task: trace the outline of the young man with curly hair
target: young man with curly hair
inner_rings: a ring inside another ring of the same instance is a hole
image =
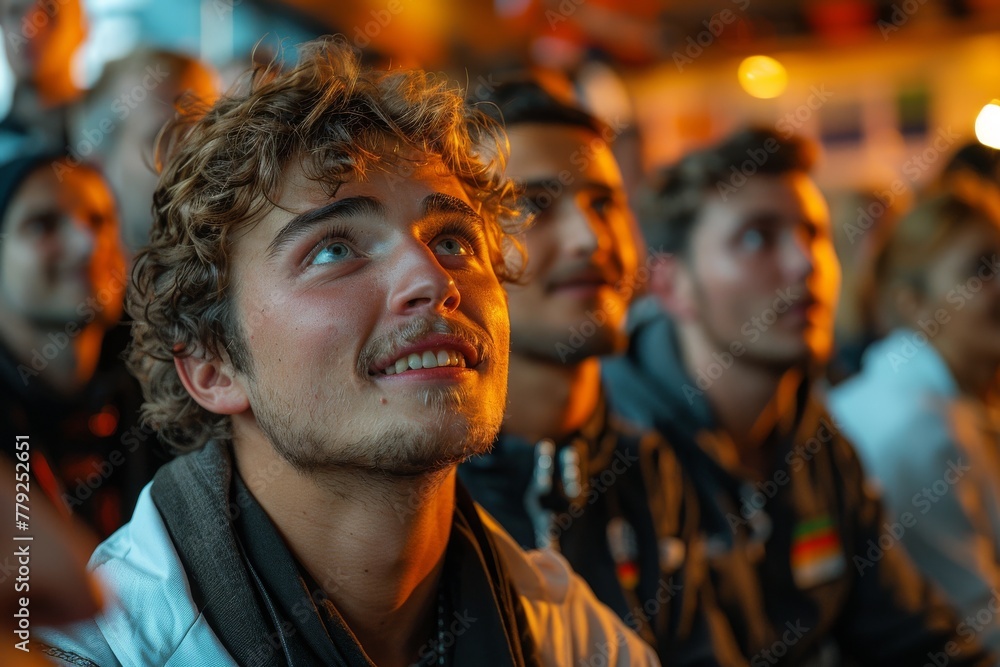
[[[361,69],[353,52],[329,38],[302,47],[299,64],[283,74],[261,69],[239,95],[226,97],[170,136],[156,193],[151,244],[137,256],[128,302],[135,324],[131,364],[145,387],[146,416],[166,441],[189,452],[163,468],[142,496],[132,522],[98,549],[90,566],[115,589],[108,610],[94,622],[45,636],[50,655],[71,664],[405,665],[410,664],[569,665],[595,658],[602,664],[657,664],[649,649],[605,608],[557,555],[522,552],[456,481],[456,465],[466,457],[489,449],[504,415],[509,329],[503,286],[513,224],[514,188],[502,174],[503,136],[496,124],[467,106],[448,83],[421,72],[379,72]]]

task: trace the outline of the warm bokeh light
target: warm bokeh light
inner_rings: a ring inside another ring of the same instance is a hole
[[[741,86],[751,96],[762,99],[768,99],[776,97],[783,93],[788,83],[787,73],[784,67],[779,61],[767,56],[758,55],[748,57],[741,62],[738,71],[738,78]]]
[[[90,416],[88,423],[90,431],[95,435],[101,437],[107,437],[113,434],[117,428],[119,421],[119,411],[112,405],[107,405],[100,412]]]
[[[976,136],[979,142],[985,145],[993,148],[1000,149],[1000,100],[995,100],[984,106],[977,117],[975,124],[975,130]]]

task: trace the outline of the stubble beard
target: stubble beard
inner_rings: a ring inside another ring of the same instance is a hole
[[[370,416],[367,423],[360,417],[343,419],[335,434],[332,428],[325,432],[316,427],[322,421],[255,387],[250,398],[257,423],[280,457],[301,473],[312,476],[346,473],[397,478],[409,478],[443,471],[455,466],[469,457],[489,451],[496,437],[503,415],[503,404],[481,408],[469,405],[463,391],[429,387],[419,390],[426,414],[424,421],[402,424],[400,418],[389,421],[383,416],[373,418],[389,422],[372,428]],[[333,404],[350,405],[335,400]]]

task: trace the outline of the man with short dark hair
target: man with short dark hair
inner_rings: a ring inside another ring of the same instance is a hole
[[[857,456],[813,393],[812,381],[830,353],[839,276],[825,201],[808,174],[814,160],[811,144],[767,130],[752,129],[736,133],[719,144],[687,156],[662,173],[641,204],[640,217],[649,247],[671,255],[652,266],[651,299],[639,307],[627,357],[606,363],[605,380],[614,409],[634,421],[657,428],[671,444],[698,492],[701,531],[718,605],[750,664],[805,664],[922,665],[936,659],[969,666],[993,664],[973,636],[962,633],[956,617],[914,568],[884,522],[881,504],[867,492]]]
[[[160,459],[149,445],[151,433],[139,427],[139,387],[118,357],[122,348],[116,345],[125,284],[124,261],[118,235],[118,214],[113,193],[100,171],[93,164],[75,163],[65,154],[35,151],[9,161],[0,160],[0,428],[4,454],[14,460],[16,436],[30,437],[31,492],[46,495],[56,507],[71,512],[88,524],[101,537],[108,537],[128,519],[143,485],[150,480]]]
[[[637,246],[622,178],[611,150],[613,130],[556,91],[531,78],[498,84],[486,106],[504,120],[512,152],[506,173],[522,188],[522,206],[533,214],[533,222],[521,237],[528,257],[522,280],[507,287],[511,326],[511,368],[508,382],[509,404],[499,439],[490,454],[470,459],[458,472],[472,494],[525,548],[557,548],[601,599],[656,647],[666,664],[715,664],[710,638],[697,606],[702,562],[688,558],[687,544],[696,510],[672,452],[654,432],[636,429],[609,415],[600,382],[600,356],[624,350],[624,318],[637,286]]]
[[[507,278],[507,230],[516,220],[512,186],[501,171],[503,137],[498,125],[468,107],[448,82],[417,71],[375,71],[360,67],[357,56],[339,39],[320,39],[302,47],[295,68],[257,70],[242,91],[222,98],[201,118],[185,118],[173,130],[156,194],[151,244],[137,256],[128,298],[135,323],[131,364],[144,386],[146,416],[168,443],[190,452],[164,467],[143,493],[132,522],[99,548],[90,566],[117,588],[109,610],[95,622],[46,636],[48,654],[69,664],[356,665],[568,665],[595,659],[620,666],[657,664],[655,655],[605,607],[559,556],[524,553],[496,523],[477,508],[456,478],[457,463],[489,448],[500,425],[505,403],[509,325],[501,280]]]

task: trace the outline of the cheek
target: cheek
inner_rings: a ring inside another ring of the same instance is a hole
[[[702,284],[703,295],[713,301],[725,302],[730,308],[742,309],[755,300],[762,291],[770,292],[769,283],[778,280],[777,273],[767,264],[719,253],[716,258],[710,261],[701,273],[703,277]]]
[[[0,261],[0,275],[2,275],[4,284],[22,286],[41,281],[47,266],[51,261],[36,244],[26,243],[6,242],[3,255]]]
[[[523,312],[527,309],[519,306],[531,304],[533,288],[529,285],[525,287],[512,286],[510,297],[494,278],[460,286],[463,301],[467,307],[466,311],[471,319],[477,322],[486,329],[498,346],[509,341],[510,312]]]
[[[558,249],[558,244],[553,237],[551,230],[547,228],[537,228],[528,231],[524,237],[524,248],[527,256],[526,267],[528,277],[533,279],[544,273],[551,265]]]
[[[633,275],[637,269],[639,261],[638,256],[638,245],[636,236],[633,234],[631,226],[627,220],[622,219],[615,222],[613,226],[613,235],[616,255],[624,275]]]

